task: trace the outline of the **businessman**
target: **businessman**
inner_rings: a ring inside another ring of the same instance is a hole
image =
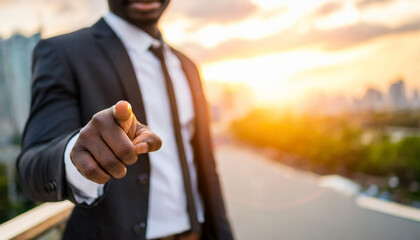
[[[184,55],[166,44],[162,38],[157,24],[170,0],[108,0],[110,12],[91,27],[68,34],[40,41],[34,50],[32,72],[32,98],[31,111],[22,140],[22,151],[16,164],[22,189],[34,201],[58,201],[69,199],[76,205],[66,227],[63,239],[160,239],[170,240],[217,239],[226,240],[233,239],[226,215],[211,144],[207,106],[196,66]]]

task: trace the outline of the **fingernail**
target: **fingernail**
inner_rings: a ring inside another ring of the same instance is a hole
[[[127,107],[130,112],[132,112],[132,108],[130,103],[129,102]]]

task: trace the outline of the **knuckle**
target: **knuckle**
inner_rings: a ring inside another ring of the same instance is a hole
[[[76,143],[76,144],[72,149],[70,153],[70,158],[75,165],[78,164],[76,165],[84,164],[84,162],[83,161],[81,162],[79,161],[83,160],[83,156],[86,152],[86,151],[83,145],[80,145],[80,143]]]
[[[78,158],[77,157],[78,154],[76,149],[74,148],[73,148],[70,153],[70,159],[74,162],[76,162]]]
[[[162,139],[157,135],[150,131],[147,131],[142,139],[143,141],[148,143],[151,148],[152,151],[155,151],[159,149],[162,145]]]
[[[156,151],[160,149],[162,145],[162,142],[160,138],[156,139],[155,140],[150,142],[149,145],[149,149],[150,147],[149,151],[154,152],[152,151]]]
[[[127,172],[125,167],[120,171],[118,171],[117,175],[116,173],[114,177],[118,179],[120,179],[124,177],[125,177]]]
[[[79,133],[79,137],[77,138],[84,140],[82,139],[87,139],[91,138],[92,134],[93,136],[93,132],[92,129],[88,126],[86,126],[82,128]]]
[[[80,131],[79,133],[79,137],[77,138],[81,139],[82,137],[82,139],[87,137],[88,135],[88,131],[87,127],[83,127]]]
[[[111,177],[107,175],[108,176],[103,176],[96,180],[95,182],[99,183],[100,184],[104,184],[109,181]]]
[[[156,135],[155,136],[155,142],[156,150],[160,149],[162,145],[162,139]]]
[[[103,124],[104,119],[103,118],[102,114],[100,113],[101,112],[94,114],[91,120],[91,124],[95,126],[102,126]]]
[[[89,164],[85,164],[85,166],[83,168],[83,173],[88,179],[92,180],[97,179],[99,175],[99,171],[97,167]]]
[[[137,124],[137,129],[135,129],[139,132],[143,133],[151,130],[149,128],[147,125],[144,125],[140,123]]]
[[[148,142],[154,141],[155,140],[154,137],[155,139],[155,134],[154,134],[150,131],[147,131],[143,132],[142,136],[142,140]]]
[[[128,166],[134,164],[137,160],[137,156],[132,156],[134,157],[127,158],[124,162],[124,164]]]
[[[110,159],[112,160],[109,160],[102,164],[102,165],[106,170],[111,172],[115,171],[119,169],[120,165],[119,161],[115,159]]]
[[[122,143],[119,148],[117,152],[117,155],[119,159],[125,163],[128,162],[126,163],[132,162],[135,155],[133,144],[131,142],[129,143]]]

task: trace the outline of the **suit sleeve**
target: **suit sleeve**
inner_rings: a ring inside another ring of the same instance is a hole
[[[71,137],[77,133],[81,126],[78,96],[78,86],[71,70],[70,65],[61,49],[55,46],[55,42],[51,39],[47,40],[41,40],[35,48],[33,53],[32,74],[32,95],[30,115],[26,125],[22,140],[22,150],[17,162],[17,167],[19,179],[22,188],[29,198],[35,201],[58,201],[66,199],[75,200],[72,196],[71,191],[67,186],[63,161],[65,148]]]

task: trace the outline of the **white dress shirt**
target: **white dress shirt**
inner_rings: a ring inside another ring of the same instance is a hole
[[[183,179],[173,126],[169,99],[167,95],[164,77],[159,60],[148,50],[150,46],[161,43],[145,32],[110,12],[104,18],[106,22],[121,40],[132,62],[141,92],[149,128],[162,138],[162,148],[158,151],[149,154],[151,169],[148,215],[146,235],[147,239],[159,238],[182,232],[190,229],[189,219],[186,207],[187,203],[186,196],[183,184]],[[179,59],[173,54],[168,46],[164,43],[164,53],[167,66],[173,85],[178,107],[182,136],[184,144],[187,162],[189,167],[193,193],[199,221],[204,223],[203,206],[198,192],[196,171],[193,159],[193,150],[190,142],[194,132],[194,111],[192,98],[188,82],[184,73]],[[65,153],[65,165],[67,176],[67,180],[74,191],[76,202],[90,204],[103,194],[103,184],[97,184],[85,178],[75,167],[70,158],[70,153],[78,136],[77,134],[68,143]]]

